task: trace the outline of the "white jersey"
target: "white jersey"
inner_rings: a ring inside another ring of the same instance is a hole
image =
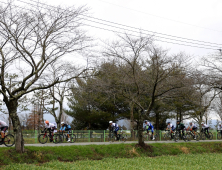
[[[205,128],[209,128],[210,127],[206,124],[202,124],[202,128],[205,129]]]
[[[197,126],[193,123],[188,125],[190,126],[188,127],[192,128],[196,128]]]
[[[45,128],[48,128],[46,129],[51,128],[51,129],[56,126],[52,123],[49,123],[49,125],[45,124]]]
[[[114,128],[118,127],[118,124],[117,123],[113,123],[112,122],[111,127],[116,127]]]
[[[8,126],[5,122],[0,120],[0,128],[3,127]]]
[[[221,127],[219,124],[218,126],[218,130],[222,130],[222,124]]]
[[[167,125],[167,128],[170,129],[174,128],[174,125],[170,123],[170,124]]]

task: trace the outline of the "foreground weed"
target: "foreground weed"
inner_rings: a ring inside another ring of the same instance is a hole
[[[57,170],[61,169],[80,170],[112,170],[117,169],[126,170],[130,169],[135,170],[145,170],[149,167],[148,169],[162,169],[167,170],[178,169],[182,170],[193,169],[203,170],[208,169],[216,170],[217,169],[221,169],[221,164],[220,162],[222,158],[222,154],[182,154],[178,156],[165,156],[153,158],[148,157],[126,158],[121,158],[117,159],[113,158],[108,158],[101,160],[97,161],[89,160],[85,161],[69,162],[64,162],[54,161],[43,164],[39,166],[34,165],[18,164],[10,165],[6,166],[4,170],[23,169],[27,170],[30,169],[37,169],[41,170],[44,169],[48,170],[50,169]]]

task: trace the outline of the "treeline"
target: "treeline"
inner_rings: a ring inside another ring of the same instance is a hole
[[[151,39],[146,37],[134,38],[127,35],[123,37],[119,37],[119,40],[110,44],[100,53],[104,60],[96,65],[93,71],[93,76],[86,76],[86,78],[79,78],[71,85],[71,95],[68,99],[69,103],[69,109],[65,112],[74,118],[72,125],[75,129],[106,129],[110,120],[116,121],[122,119],[129,119],[131,123],[131,129],[138,129],[143,120],[147,119],[154,123],[156,130],[166,128],[166,119],[173,118],[177,120],[191,119],[195,122],[199,124],[203,121],[209,121],[210,108],[212,110],[212,103],[216,97],[220,97],[220,89],[216,87],[217,79],[211,74],[206,74],[205,70],[198,70],[191,65],[191,58],[182,53],[174,55],[170,55],[167,51],[155,45]],[[209,65],[205,59],[205,66]]]

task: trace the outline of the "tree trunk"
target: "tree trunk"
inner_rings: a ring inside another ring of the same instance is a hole
[[[135,139],[134,128],[134,117],[133,113],[134,105],[131,101],[130,106],[130,117],[131,131],[131,135],[133,141]]]
[[[142,117],[141,110],[139,110],[139,114],[138,127],[138,143],[140,146],[144,146],[145,144],[143,138],[143,122]]]
[[[24,141],[22,132],[22,128],[20,124],[19,118],[17,114],[18,101],[16,100],[10,100],[10,101],[6,103],[7,108],[9,112],[9,114],[11,118],[12,122],[15,135],[15,148],[17,152],[23,153],[24,151]]]

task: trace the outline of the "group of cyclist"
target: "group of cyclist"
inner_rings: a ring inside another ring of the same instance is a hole
[[[189,124],[187,128],[186,128],[184,124],[178,120],[177,123],[176,127],[170,122],[167,123],[167,127],[166,130],[170,130],[171,134],[171,138],[173,138],[172,134],[173,134],[175,130],[182,131],[182,135],[184,136],[184,130],[192,131],[194,135],[194,139],[196,139],[196,132],[198,128],[197,127],[193,122],[189,122]],[[205,133],[209,134],[209,125],[208,125],[203,122],[201,123],[202,129],[202,131]],[[222,125],[220,122],[218,125],[218,131],[220,131],[222,137]]]
[[[186,129],[185,125],[180,121],[178,119],[176,127],[171,122],[167,122],[167,126],[166,130],[169,130],[171,133],[171,138],[173,138],[172,134],[173,134],[175,130],[182,131],[182,135],[184,135],[184,130],[188,130],[193,131],[194,135],[194,139],[196,139],[196,132],[198,128],[197,127],[193,122],[189,122],[188,128]],[[51,136],[53,132],[57,129],[57,127],[56,123],[49,123],[49,121],[47,119],[45,122],[45,129],[42,131],[49,131],[49,135]],[[151,122],[150,122],[146,120],[144,121],[144,125],[143,127],[146,131],[148,134],[150,130],[153,136],[152,139],[155,140],[154,133],[154,127]],[[61,127],[59,130],[59,132],[67,132],[68,139],[68,143],[70,140],[70,136],[69,134],[71,130],[71,126],[70,125],[63,122],[61,122]],[[2,144],[3,143],[4,135],[8,127],[7,123],[1,120],[0,119],[0,123],[1,139],[0,144]],[[110,129],[115,135],[117,138],[117,140],[119,140],[118,137],[119,138],[118,134],[119,128],[118,124],[113,122],[114,121],[109,121]],[[208,125],[203,122],[200,124],[202,125],[202,129],[204,133],[209,133],[209,125]],[[218,131],[220,131],[222,137],[222,125],[220,122],[218,125]],[[52,139],[50,139],[50,142],[52,142]]]
[[[41,132],[46,131],[48,131],[50,136],[52,136],[52,133],[56,131],[57,129],[57,124],[55,123],[49,123],[49,122],[47,119],[45,122],[45,129]],[[70,136],[69,134],[71,130],[71,126],[70,125],[63,122],[61,122],[61,127],[59,131],[60,132],[67,132],[68,140],[69,143],[70,141]],[[52,138],[51,137],[50,142],[52,142]]]
[[[41,132],[46,131],[48,131],[50,136],[52,136],[52,134],[56,129],[57,131],[57,124],[55,123],[49,123],[49,122],[47,119],[45,122],[45,127],[43,131]],[[0,119],[0,124],[1,138],[0,145],[3,144],[3,141],[6,130],[7,132],[8,127],[7,123],[1,120]],[[69,134],[71,130],[71,126],[63,122],[61,122],[61,127],[59,131],[60,132],[67,132],[68,139],[68,143],[70,140],[70,138]],[[51,137],[50,142],[52,142],[52,138]]]

